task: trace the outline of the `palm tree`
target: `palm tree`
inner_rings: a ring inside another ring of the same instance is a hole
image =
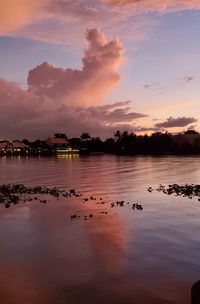
[[[68,138],[66,134],[64,133],[55,133],[54,136],[54,138],[59,138],[66,139],[67,141]]]
[[[81,134],[80,139],[84,141],[87,141],[91,139],[91,137],[89,133],[85,132]]]
[[[122,134],[123,139],[124,138],[127,138],[129,135],[128,131],[124,131]]]
[[[117,130],[114,135],[115,140],[118,141],[121,139],[122,135],[120,131],[118,130]]]

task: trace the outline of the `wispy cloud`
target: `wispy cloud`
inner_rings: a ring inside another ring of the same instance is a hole
[[[29,0],[3,0],[1,1],[0,2],[0,34],[4,34],[5,35],[18,29],[25,25],[37,20],[39,18],[40,18],[45,10],[45,6],[48,4],[48,0],[33,0],[35,1]]]
[[[112,126],[118,125],[121,124],[128,124],[132,122],[137,119],[147,117],[148,115],[141,113],[133,112],[131,105],[131,101],[127,101],[123,102],[115,102],[117,103],[107,105],[94,107],[90,107],[86,109],[82,108],[77,109],[77,111],[81,113],[89,119],[96,119],[107,125]]]
[[[2,0],[0,3],[0,35],[7,35],[21,37],[27,37],[33,39],[70,45],[83,44],[80,28],[83,32],[86,28],[95,27],[102,27],[108,34],[116,36],[122,35],[131,40],[137,41],[143,39],[153,26],[155,23],[150,16],[141,16],[137,15],[130,19],[130,13],[124,10],[122,11],[115,7],[111,7],[107,4],[99,0],[41,0]],[[131,31],[127,30],[131,27]]]
[[[102,0],[103,2],[114,6],[118,6],[130,9],[131,8],[134,13],[139,13],[144,12],[142,13],[155,12],[160,12],[164,13],[170,11],[181,11],[187,9],[200,9],[200,4],[199,0],[161,0],[131,0]]]
[[[143,85],[144,89],[149,89],[153,88],[158,89],[160,85],[159,83],[146,83],[145,85],[144,83],[144,87]]]
[[[183,77],[183,80],[186,82],[190,82],[194,80],[195,78],[196,77],[189,75],[187,75]]]
[[[169,128],[184,127],[189,125],[198,121],[196,118],[192,117],[180,117],[176,118],[170,117],[165,121],[160,123],[155,124],[155,128]]]
[[[200,4],[199,0],[164,0],[162,1],[156,0],[76,0],[11,0],[0,0],[0,35],[14,35],[55,42],[66,43],[66,37],[71,41],[80,42],[80,28],[83,29],[90,27],[102,27],[108,32],[115,35],[121,34],[130,39],[139,40],[143,39],[148,34],[150,29],[155,26],[155,20],[147,13],[152,12],[164,13],[170,11],[179,11],[187,9],[200,9]],[[134,18],[129,17],[134,16]]]

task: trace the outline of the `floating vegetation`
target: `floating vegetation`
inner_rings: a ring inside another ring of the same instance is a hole
[[[161,185],[161,183],[157,189],[154,189],[151,187],[148,188],[147,191],[152,192],[156,190],[156,191],[161,192],[168,195],[173,195],[187,197],[190,199],[191,199],[194,197],[198,197],[199,202],[200,200],[200,185],[196,184],[187,184],[183,185],[175,184],[171,184],[167,186]]]
[[[141,210],[142,212],[143,208],[142,205],[137,203],[135,204],[136,203],[132,204],[132,209],[137,210]]]
[[[143,206],[141,204],[135,203],[125,202],[124,200],[118,201],[108,201],[110,200],[105,201],[101,201],[103,199],[101,198],[97,198],[93,196],[88,197],[90,198],[85,198],[81,201],[84,202],[90,202],[90,200],[94,200],[98,202],[95,203],[99,205],[108,204],[107,207],[113,208],[116,207],[125,207],[131,205],[132,205],[132,208],[130,209],[137,211],[137,210],[141,211],[143,210]],[[70,219],[73,220],[83,219],[85,221],[89,219],[95,217],[93,218],[99,219],[98,213],[94,214],[84,215],[81,216],[77,214],[70,215]],[[100,214],[106,215],[110,214],[106,208],[104,211],[100,211]],[[99,199],[100,201],[98,201]]]
[[[74,197],[79,198],[82,196],[80,192],[78,192],[74,189],[69,189],[68,191],[60,189],[56,187],[51,188],[43,186],[37,186],[33,187],[27,186],[23,184],[5,184],[0,186],[0,204],[4,205],[8,209],[11,205],[15,205],[21,202],[33,202],[38,201],[42,204],[47,204],[49,195],[58,200],[62,198],[69,198]],[[92,195],[90,195],[81,199],[82,203],[103,205],[106,204],[103,210],[98,211],[98,213],[105,215],[109,214],[107,207],[114,208],[120,207],[119,208],[127,206],[133,210],[139,210],[139,211],[143,210],[142,204],[126,202],[123,200],[111,201],[108,199],[100,197],[96,197]],[[75,213],[69,216],[71,220],[77,220],[82,219],[85,221],[95,218],[99,218],[97,214],[90,213],[86,215],[80,215]],[[41,197],[45,195],[45,198]]]
[[[28,202],[35,200],[35,201],[39,200],[41,203],[45,204],[47,203],[47,199],[40,199],[41,195],[48,195],[58,199],[61,197],[73,197],[71,196],[79,197],[82,195],[74,189],[70,189],[69,191],[61,190],[55,187],[51,188],[39,186],[34,187],[26,186],[23,184],[13,184],[15,185],[7,184],[3,184],[5,185],[0,185],[0,204],[4,204],[6,208],[9,208],[11,204],[17,205],[20,202]]]

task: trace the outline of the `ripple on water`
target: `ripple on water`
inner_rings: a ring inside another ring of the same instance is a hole
[[[200,265],[199,258],[200,246],[199,239],[200,223],[199,218],[200,202],[181,197],[165,196],[160,193],[149,193],[146,189],[150,186],[157,187],[160,183],[167,185],[173,183],[199,183],[200,169],[200,163],[198,157],[119,157],[107,155],[103,156],[91,156],[72,158],[0,158],[0,183],[23,183],[34,186],[39,185],[69,189],[75,188],[86,195],[91,195],[107,196],[111,199],[121,199],[142,204],[144,209],[140,214],[127,207],[120,209],[103,206],[98,208],[108,209],[108,214],[102,217],[101,221],[93,218],[89,221],[70,221],[69,217],[73,210],[90,213],[91,208],[96,213],[97,207],[94,201],[84,204],[77,201],[52,201],[44,206],[31,203],[8,209],[0,209],[0,241],[3,245],[0,252],[0,281],[5,283],[0,286],[0,297],[12,304],[35,303],[62,303],[66,298],[70,304],[77,303],[87,298],[87,303],[123,303],[125,298],[127,303],[157,304],[164,303],[189,303],[190,293],[190,286],[196,281],[200,279],[199,274]],[[27,289],[27,282],[32,288]]]

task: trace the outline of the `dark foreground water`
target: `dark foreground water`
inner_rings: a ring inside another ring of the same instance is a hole
[[[46,205],[35,202],[22,203],[7,209],[0,205],[0,304],[65,304],[86,303],[90,304],[119,303],[145,304],[190,303],[190,293],[191,285],[200,278],[200,202],[195,198],[191,199],[166,195],[156,192],[150,193],[146,190],[150,186],[156,187],[161,183],[165,185],[172,183],[200,183],[200,158],[190,157],[119,157],[111,156],[73,157],[63,158],[0,158],[0,183],[24,183],[28,185],[38,185],[57,186],[61,188],[75,188],[83,193],[83,198],[89,195],[102,196],[105,201],[118,199],[143,204],[144,211],[133,211],[129,205],[121,208],[111,208],[109,203],[99,204],[95,201],[83,202],[79,199],[50,199]],[[71,221],[70,215],[75,213],[81,215],[81,220]],[[95,216],[85,222],[82,217],[91,213]],[[101,214],[105,210],[109,214]]]

